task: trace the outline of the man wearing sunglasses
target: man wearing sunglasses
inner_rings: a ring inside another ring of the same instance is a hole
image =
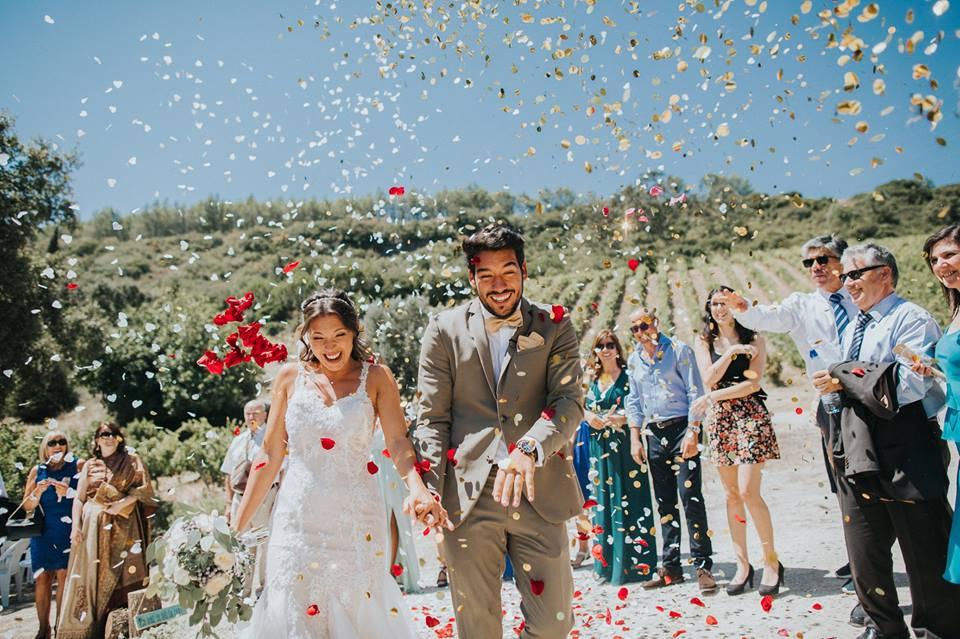
[[[841,338],[841,350],[847,362],[813,374],[813,383],[821,394],[845,391],[844,410],[832,420],[831,452],[837,452],[836,475],[845,538],[857,595],[868,616],[867,628],[859,639],[905,639],[911,637],[896,597],[891,547],[895,539],[900,544],[910,587],[913,609],[911,622],[918,637],[960,637],[960,587],[943,580],[951,516],[947,495],[945,448],[935,416],[944,403],[943,391],[931,379],[911,370],[912,360],[893,351],[902,344],[914,353],[930,353],[942,334],[937,323],[926,310],[897,296],[898,266],[889,250],[871,243],[848,248],[843,255],[841,279],[859,310]],[[899,363],[892,372],[880,363]]]
[[[801,248],[801,262],[815,290],[811,292],[795,292],[778,303],[770,305],[751,304],[742,296],[736,293],[719,293],[713,299],[724,301],[742,325],[752,330],[777,333],[789,333],[805,362],[808,377],[823,367],[822,358],[827,347],[838,353],[840,336],[859,311],[840,281],[841,258],[848,243],[837,235],[823,235],[808,240]],[[841,588],[850,595],[854,592],[848,563],[835,571],[835,576],[847,580]],[[823,435],[829,426],[826,414],[818,401],[814,414]],[[836,483],[824,446],[823,457],[831,491],[837,493]],[[851,620],[857,625],[862,625],[860,610],[856,610]]]
[[[648,309],[639,309],[630,316],[631,330],[639,348],[628,359],[629,390],[626,405],[631,441],[631,455],[641,466],[645,460],[642,432],[649,433],[649,465],[661,523],[662,559],[656,575],[642,586],[646,589],[658,588],[685,581],[680,560],[681,531],[678,498],[682,499],[690,541],[690,553],[697,572],[698,585],[702,593],[709,594],[717,591],[717,583],[712,574],[712,547],[702,491],[701,462],[698,445],[700,440],[700,419],[691,411],[695,400],[703,394],[703,386],[693,351],[688,345],[660,333],[658,318]]]

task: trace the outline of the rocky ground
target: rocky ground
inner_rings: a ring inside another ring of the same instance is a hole
[[[773,391],[770,402],[784,459],[767,465],[763,490],[774,516],[777,550],[786,568],[786,587],[767,612],[763,610],[755,589],[735,598],[722,593],[708,597],[699,595],[695,580],[649,593],[632,585],[622,601],[618,596],[619,588],[596,584],[588,567],[575,571],[575,636],[583,639],[704,637],[709,638],[774,637],[854,639],[860,632],[845,623],[856,598],[840,594],[840,582],[826,576],[845,561],[839,511],[825,483],[818,434],[808,423],[809,396],[786,389]],[[419,638],[426,639],[456,635],[452,625],[453,613],[448,590],[429,587],[423,593],[406,596]],[[733,554],[723,509],[723,494],[715,470],[708,464],[705,474],[705,495],[713,536],[717,576],[723,582],[733,574]],[[0,615],[0,637],[7,639],[31,639],[37,630],[32,605],[16,604]],[[513,636],[521,620],[518,594],[512,584],[503,584],[504,636]],[[426,587],[437,575],[436,556],[429,539],[418,540],[423,565],[421,583]],[[909,598],[902,561],[897,553],[896,566],[900,597],[909,616]],[[175,636],[191,637],[189,630],[179,626]],[[439,620],[439,625],[427,628],[426,616]],[[751,530],[750,548],[760,548]],[[798,407],[805,409],[802,415],[795,413]]]

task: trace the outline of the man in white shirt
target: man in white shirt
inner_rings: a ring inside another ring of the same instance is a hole
[[[738,293],[720,294],[720,299],[725,302],[742,325],[753,330],[789,334],[805,362],[808,377],[835,361],[826,361],[839,354],[839,340],[852,319],[859,311],[840,281],[841,259],[848,242],[835,235],[823,235],[808,240],[801,248],[802,264],[816,290],[809,292],[795,292],[780,302],[772,305],[751,304]],[[825,438],[828,421],[818,398],[816,411],[811,411]],[[836,570],[836,576],[846,579],[843,588],[844,592],[853,593],[853,588],[848,564]],[[836,495],[837,485],[824,447],[823,456],[831,491]]]
[[[228,449],[220,469],[225,475],[225,486],[227,494],[226,514],[228,523],[234,518],[239,507],[253,461],[263,445],[269,408],[268,402],[257,399],[247,402],[244,408],[244,420],[247,427],[235,436]],[[270,517],[282,474],[282,470],[251,522],[251,529],[262,529],[265,533],[269,530]],[[266,575],[266,544],[260,544],[257,550],[256,566],[251,587],[253,593],[262,588]]]

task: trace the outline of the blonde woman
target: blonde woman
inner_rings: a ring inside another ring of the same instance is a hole
[[[57,619],[64,590],[70,550],[70,518],[74,502],[73,491],[77,485],[76,475],[82,464],[69,450],[69,440],[63,432],[56,430],[47,433],[42,439],[39,450],[39,464],[30,470],[25,487],[22,508],[29,513],[39,508],[44,515],[42,535],[30,539],[31,566],[35,574],[35,602],[39,623],[36,639],[48,639],[51,635],[50,617],[53,580],[57,580]]]

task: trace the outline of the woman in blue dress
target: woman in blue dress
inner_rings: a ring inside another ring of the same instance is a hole
[[[39,453],[40,463],[30,470],[25,487],[23,509],[30,513],[39,507],[44,516],[41,536],[30,538],[30,552],[32,568],[35,575],[35,603],[39,621],[39,629],[35,639],[47,639],[51,636],[50,615],[53,579],[57,579],[57,620],[60,613],[60,600],[64,591],[70,548],[71,516],[78,472],[83,462],[77,460],[69,450],[69,443],[65,434],[59,431],[49,431],[41,442]]]
[[[960,225],[955,224],[942,229],[928,238],[924,244],[923,253],[931,270],[940,283],[950,307],[952,320],[936,347],[936,362],[946,378],[946,414],[944,418],[943,439],[954,442],[955,447],[960,447],[960,381]],[[960,585],[960,518],[954,514],[946,555],[945,580]],[[914,365],[914,369],[929,375],[933,371],[921,361]],[[960,472],[958,472],[958,486],[960,486]]]

